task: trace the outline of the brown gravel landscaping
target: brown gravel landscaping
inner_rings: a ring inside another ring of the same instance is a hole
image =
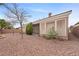
[[[41,37],[34,35],[31,36],[27,35],[24,34],[24,38],[22,39],[21,40],[21,35],[19,33],[15,33],[14,35],[11,33],[7,33],[9,34],[2,34],[6,37],[2,39],[0,39],[0,55],[3,56],[66,56],[64,55],[69,56],[74,56],[78,55],[79,57],[79,39],[75,38],[74,36],[70,35],[69,40],[62,41],[58,40],[52,40],[54,39],[50,40],[47,40]]]

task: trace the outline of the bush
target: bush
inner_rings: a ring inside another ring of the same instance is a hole
[[[47,39],[56,39],[57,35],[56,31],[52,28],[52,30],[51,28],[45,36]]]
[[[32,35],[33,31],[33,28],[32,23],[28,23],[30,24],[27,24],[26,29],[26,34],[31,35]]]

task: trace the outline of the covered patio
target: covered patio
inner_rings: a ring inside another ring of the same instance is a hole
[[[53,29],[57,32],[58,36],[64,39],[67,39],[68,41],[68,23],[69,15],[71,14],[72,10],[65,12],[55,15],[53,15],[53,16],[49,14],[50,15],[46,18],[40,19],[42,20],[38,20],[34,22],[33,23],[33,29],[34,31],[33,32],[38,34],[42,36],[43,35],[47,34],[47,33],[50,29],[55,28]]]

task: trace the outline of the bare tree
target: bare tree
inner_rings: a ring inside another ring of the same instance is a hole
[[[14,22],[19,23],[19,24],[21,28],[21,33],[22,35],[21,35],[23,39],[23,30],[22,31],[23,24],[27,19],[29,16],[28,14],[24,9],[20,8],[19,7],[17,4],[10,4],[13,6],[11,7],[6,4],[3,5],[6,7],[7,11],[5,14],[9,19],[14,20]]]
[[[15,30],[14,27],[16,24],[17,23],[16,20],[9,18],[11,19],[7,20],[13,27],[11,28],[12,30],[13,36],[15,32],[13,31]],[[7,16],[8,18],[9,13],[5,15]]]

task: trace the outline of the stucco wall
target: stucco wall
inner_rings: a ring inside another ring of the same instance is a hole
[[[55,31],[57,31],[59,36],[69,37],[68,36],[68,20],[70,13],[71,15],[72,10],[71,10],[69,11],[55,15],[51,16],[52,17],[47,17],[34,22],[32,23],[34,24],[38,24],[39,22],[40,26],[39,27],[40,31],[40,35],[46,34],[47,31],[52,27],[53,27],[53,23],[50,22],[55,22],[54,25]]]
[[[55,22],[48,22],[50,23],[46,23],[46,32],[50,31],[50,29],[54,29],[55,31]]]
[[[25,32],[26,34],[26,25],[28,24],[24,24],[22,29],[24,34]]]
[[[40,25],[40,35],[46,34],[46,23],[45,22],[41,22]]]
[[[33,24],[33,34],[39,34],[40,32],[39,28],[39,24],[35,24],[34,26]]]
[[[57,30],[58,36],[66,36],[65,31],[65,20],[60,20],[58,21],[57,22]]]
[[[47,33],[50,29],[51,28],[53,27],[56,31],[58,34],[58,36],[63,36],[67,37],[68,35],[68,17],[61,17],[63,18],[56,19],[56,25],[54,20],[53,22],[53,17],[51,21],[51,19],[47,19],[50,21],[40,22],[40,36],[42,33],[42,35]]]

